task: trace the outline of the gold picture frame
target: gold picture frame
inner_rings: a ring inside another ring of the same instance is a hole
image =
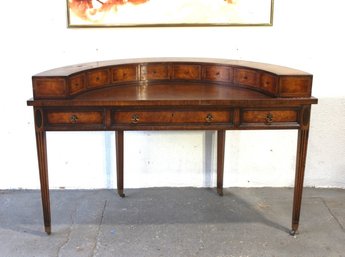
[[[156,27],[179,26],[273,26],[273,12],[274,0],[67,0],[67,7],[68,27],[72,28],[83,27]]]

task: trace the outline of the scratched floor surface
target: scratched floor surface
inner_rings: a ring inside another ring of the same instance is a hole
[[[112,256],[120,257],[191,256],[230,257],[251,256],[256,257],[263,256],[267,257],[271,256],[332,257],[345,256],[345,190],[337,189],[305,189],[303,201],[299,235],[294,237],[287,235],[291,219],[292,189],[282,188],[259,188],[253,189],[235,188],[225,189],[223,197],[219,197],[213,189],[197,188],[153,188],[151,189],[127,189],[125,199],[119,198],[113,190],[63,190],[51,192],[52,233],[49,237],[43,232],[42,211],[39,191],[0,191],[0,257],[36,256],[53,257],[64,256],[68,257],[95,256],[103,257]]]

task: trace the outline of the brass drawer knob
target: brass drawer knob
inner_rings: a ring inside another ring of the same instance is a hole
[[[134,123],[134,124],[139,122],[139,115],[137,114],[133,114],[131,118],[132,123]]]
[[[77,115],[73,115],[75,114],[71,115],[70,120],[72,123],[76,123],[78,119]]]
[[[265,124],[267,125],[271,125],[273,121],[273,114],[272,113],[268,113],[266,116],[265,120]]]
[[[208,122],[212,122],[214,118],[212,114],[210,113],[208,113],[205,119],[207,123]]]

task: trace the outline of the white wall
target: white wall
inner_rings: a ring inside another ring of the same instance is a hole
[[[275,0],[274,27],[144,28],[68,29],[66,25],[66,0],[39,0],[33,1],[19,0],[2,2],[0,51],[1,60],[0,121],[0,188],[39,188],[32,109],[26,106],[26,100],[32,96],[31,76],[41,71],[61,66],[90,61],[123,58],[173,56],[209,57],[250,60],[289,66],[314,74],[313,95],[320,99],[319,104],[313,107],[310,139],[305,182],[306,186],[327,187],[345,187],[345,83],[343,79],[345,52],[344,28],[345,20],[343,13],[345,4],[340,0],[321,1]],[[215,135],[211,132],[165,132],[129,132],[125,134],[125,187],[170,186],[215,186]],[[293,186],[296,145],[296,131],[228,131],[226,145],[225,186]],[[116,188],[116,179],[114,153],[114,135],[110,132],[48,133],[50,188]]]

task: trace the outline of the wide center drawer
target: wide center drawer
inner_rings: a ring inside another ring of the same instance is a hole
[[[139,110],[132,110],[128,111],[114,111],[112,115],[112,119],[113,123],[118,124],[172,124],[195,123],[205,124],[210,123],[231,123],[231,115],[230,111],[218,111],[220,110],[212,111],[207,110],[203,111],[188,111],[190,110],[172,111],[146,110],[145,111]]]

